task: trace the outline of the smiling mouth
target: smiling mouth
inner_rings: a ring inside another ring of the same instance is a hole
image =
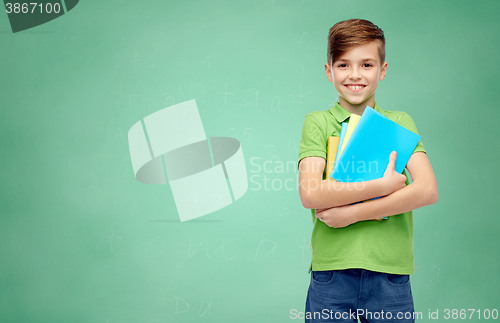
[[[353,91],[357,91],[362,89],[367,86],[366,85],[358,84],[348,84],[344,86]]]

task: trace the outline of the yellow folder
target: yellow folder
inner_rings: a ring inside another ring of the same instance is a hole
[[[348,126],[346,130],[345,137],[344,137],[340,152],[340,154],[341,154],[346,145],[350,138],[359,121],[361,117],[360,115],[352,114],[350,115]]]
[[[327,160],[326,175],[328,179],[332,180],[330,176],[333,170],[339,143],[339,136],[330,136],[328,139],[327,156]],[[339,154],[341,154],[343,150],[354,130],[357,124],[361,117],[361,116],[355,114],[351,114],[348,125]]]
[[[326,175],[327,179],[333,180],[330,178],[330,174],[332,173],[336,156],[337,151],[339,142],[339,137],[337,136],[330,136],[328,139],[327,156],[327,160]]]

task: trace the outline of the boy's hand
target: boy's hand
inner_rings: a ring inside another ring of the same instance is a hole
[[[394,151],[390,153],[389,162],[383,177],[386,183],[387,187],[386,195],[390,194],[402,188],[406,187],[406,176],[402,174],[395,171],[395,164],[397,157],[397,153],[398,152]]]
[[[316,209],[315,214],[318,219],[326,224],[331,227],[336,228],[340,228],[345,227],[357,221],[356,220],[352,211],[354,205],[345,205],[343,206],[336,207],[325,209]]]
[[[315,209],[315,213],[316,217],[331,227],[339,228],[340,227],[344,227],[357,221],[347,213],[350,210],[356,210],[352,208],[355,204],[352,205],[347,205],[330,208],[319,208]],[[384,195],[388,195],[396,191],[406,187],[406,176],[395,171],[395,164],[397,157],[397,152],[395,151],[390,153],[389,162],[383,177],[386,184],[386,190]]]

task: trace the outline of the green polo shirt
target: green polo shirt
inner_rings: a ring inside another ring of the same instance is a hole
[[[392,216],[382,221],[360,221],[343,228],[332,228],[315,218],[315,210],[311,209],[313,225],[311,241],[312,259],[310,270],[318,271],[354,268],[361,268],[374,271],[397,274],[414,274],[413,228],[413,220],[412,211]],[[348,121],[351,113],[336,103],[331,109],[324,111],[315,111],[306,115],[302,131],[302,137],[300,142],[299,163],[303,158],[312,156],[326,158],[328,136],[340,136],[341,124]],[[391,120],[417,134],[417,129],[412,119],[407,113],[400,111],[390,111],[382,110],[375,101],[374,109]],[[419,140],[414,152],[425,151],[423,144]],[[405,169],[402,173],[408,177]],[[405,185],[409,185],[408,178]],[[327,174],[323,173],[324,180]]]

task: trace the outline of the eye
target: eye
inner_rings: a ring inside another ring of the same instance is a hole
[[[363,67],[372,67],[373,65],[369,63],[365,63],[364,62]]]
[[[348,66],[344,63],[342,63],[337,66],[340,68],[342,68]]]

